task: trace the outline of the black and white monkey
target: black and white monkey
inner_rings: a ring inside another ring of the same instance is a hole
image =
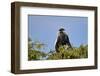
[[[66,30],[64,28],[60,28],[59,31],[57,39],[55,46],[56,53],[57,52],[59,52],[59,47],[62,46],[66,45],[70,48],[72,48],[71,44],[70,43],[68,35],[64,32]]]

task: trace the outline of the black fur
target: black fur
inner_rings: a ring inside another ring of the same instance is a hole
[[[67,34],[63,32],[64,30],[65,29],[61,29],[60,28],[59,33],[55,47],[57,53],[58,52],[60,51],[58,50],[60,46],[67,45],[71,48],[72,47],[70,43],[69,38]]]

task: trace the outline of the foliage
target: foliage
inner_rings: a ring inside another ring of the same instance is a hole
[[[44,52],[40,51],[44,46],[43,44],[38,41],[35,41],[34,44],[30,38],[28,40],[28,60],[39,60],[46,56],[46,54]]]
[[[59,59],[73,59],[86,58],[88,57],[88,46],[86,45],[82,45],[78,48],[74,48],[76,47],[71,48],[67,48],[66,50],[66,46],[62,46],[58,49],[61,51],[57,53],[53,53],[47,58],[50,59],[54,60],[53,59],[55,60],[56,58],[56,60]]]
[[[42,52],[43,48],[45,48],[45,45],[39,41],[34,41],[33,43],[31,39],[28,39],[28,60],[45,60],[43,59],[47,60],[51,60],[66,59],[72,59],[87,58],[88,56],[88,45],[79,45],[81,46],[77,48],[77,47],[68,48],[68,46],[64,45],[66,46],[60,46],[59,51],[60,52],[56,52],[54,49],[54,51],[50,51],[49,53]]]
[[[28,50],[31,50],[33,46],[33,42],[32,42],[31,38],[28,38]]]
[[[46,44],[41,43],[43,42],[38,41],[34,41],[33,44],[33,49],[39,50],[43,50],[45,45]]]
[[[28,60],[40,60],[41,58],[46,56],[47,55],[43,52],[42,52],[35,50],[29,50],[28,53]]]

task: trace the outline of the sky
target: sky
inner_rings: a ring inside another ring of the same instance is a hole
[[[32,39],[33,43],[35,41],[39,41],[43,43],[44,45],[45,43],[45,49],[41,51],[48,52],[51,50],[55,50],[55,44],[57,37],[58,32],[60,31],[58,31],[62,26],[65,30],[65,31],[68,35],[71,45],[75,47],[79,47],[82,44],[87,44],[88,42],[88,18],[86,17],[69,16],[49,16],[43,15],[45,16],[41,15],[29,15],[28,18],[28,36]]]

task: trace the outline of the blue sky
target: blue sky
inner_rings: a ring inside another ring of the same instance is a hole
[[[57,35],[59,28],[63,27],[64,28],[66,33],[68,34],[70,41],[72,45],[72,46],[77,47],[78,47],[82,44],[87,44],[88,42],[88,19],[87,17],[83,17],[67,16],[50,16],[34,15],[29,15],[28,18],[28,36],[34,41],[32,42],[37,41],[39,41],[45,44],[46,44],[45,49],[42,51],[49,52],[51,48],[51,50],[52,50],[56,49],[53,47],[55,47],[55,43],[57,36]]]

